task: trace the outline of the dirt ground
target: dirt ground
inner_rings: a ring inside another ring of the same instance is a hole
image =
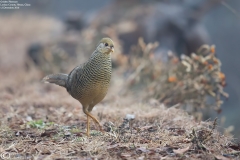
[[[240,147],[233,142],[233,137],[223,135],[217,131],[217,121],[213,122],[196,122],[193,117],[175,106],[168,108],[152,99],[147,102],[142,102],[140,97],[129,96],[127,97],[120,96],[119,93],[125,80],[119,75],[117,70],[114,70],[110,89],[105,99],[94,108],[92,112],[100,121],[105,131],[104,133],[99,132],[97,127],[91,122],[91,135],[88,139],[85,134],[86,130],[86,117],[82,111],[81,104],[70,96],[68,94],[65,89],[54,85],[41,83],[41,79],[44,75],[34,67],[27,71],[25,67],[26,53],[26,49],[29,44],[36,41],[46,41],[54,37],[62,28],[61,23],[55,20],[44,17],[24,16],[0,16],[0,57],[0,149],[0,155],[1,159],[98,159],[219,159],[223,160],[228,159],[239,159]]]

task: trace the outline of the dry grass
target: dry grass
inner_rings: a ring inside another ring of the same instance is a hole
[[[123,103],[123,98],[115,95],[111,95],[102,103],[97,106],[93,112],[94,115],[97,115],[104,127],[105,133],[98,132],[94,125],[91,126],[91,138],[85,137],[86,125],[86,118],[79,106],[78,102],[75,101],[61,89],[54,86],[45,86],[39,83],[35,83],[20,88],[23,94],[18,96],[14,96],[1,105],[1,126],[0,130],[1,144],[1,152],[5,154],[9,153],[13,158],[22,157],[48,158],[52,159],[59,158],[75,158],[79,157],[104,158],[121,158],[125,159],[140,158],[157,158],[180,159],[192,158],[199,159],[211,159],[225,155],[229,155],[235,152],[230,146],[232,138],[222,135],[217,131],[213,122],[195,122],[192,117],[180,109],[174,107],[170,108],[166,108],[160,104],[151,102],[144,104],[125,100]],[[124,119],[128,113],[135,115],[135,120],[130,120]],[[28,90],[22,88],[29,88]]]
[[[111,88],[105,100],[99,104],[94,108],[93,112],[104,126],[105,133],[100,133],[92,122],[91,127],[91,137],[85,137],[86,125],[86,116],[82,113],[80,103],[70,97],[64,89],[57,86],[43,84],[39,81],[44,75],[33,67],[28,72],[24,70],[24,61],[16,61],[16,52],[20,52],[19,55],[24,56],[26,48],[20,47],[13,47],[8,43],[2,43],[2,48],[9,48],[12,54],[8,54],[2,49],[0,53],[0,57],[7,57],[8,63],[1,69],[0,76],[1,80],[0,87],[0,154],[2,159],[10,156],[10,159],[108,159],[195,159],[223,159],[240,158],[239,153],[240,147],[232,142],[233,138],[229,136],[225,136],[218,132],[216,122],[198,122],[184,111],[176,107],[167,108],[154,99],[142,102],[142,97],[134,98],[130,96],[125,97],[118,94],[126,80],[120,75],[118,70],[114,71]],[[38,35],[47,35],[54,27],[47,29],[38,28],[38,32],[32,32]],[[32,39],[23,35],[21,39],[25,45],[31,43]],[[136,116],[133,120],[126,119],[127,113]],[[32,18],[30,22],[24,18],[26,24],[32,24]],[[19,29],[12,27],[11,32]],[[38,22],[33,21],[37,27]],[[10,33],[5,36],[10,37]]]

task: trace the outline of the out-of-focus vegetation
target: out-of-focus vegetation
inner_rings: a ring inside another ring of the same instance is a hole
[[[133,158],[180,159],[224,159],[239,158],[240,148],[231,135],[232,127],[228,128],[223,134],[218,131],[220,127],[216,118],[214,122],[203,122],[204,110],[221,112],[222,97],[229,97],[224,91],[225,81],[225,75],[221,69],[221,61],[216,57],[215,46],[204,45],[200,47],[204,42],[208,42],[198,18],[189,16],[193,13],[206,13],[200,8],[196,9],[182,5],[185,1],[134,1],[117,1],[102,10],[88,23],[82,22],[82,18],[71,17],[63,22],[47,17],[39,17],[35,15],[21,16],[14,14],[10,17],[6,16],[0,16],[2,29],[0,33],[4,38],[0,39],[0,67],[0,76],[1,80],[0,87],[0,142],[0,153],[8,154],[16,158],[58,159],[75,158],[115,158],[129,159]],[[61,72],[68,73],[76,66],[86,61],[102,36],[110,36],[115,43],[115,52],[112,56],[113,70],[112,84],[106,98],[93,111],[103,125],[106,133],[100,133],[95,125],[91,125],[91,137],[87,138],[85,134],[86,117],[81,111],[81,105],[67,94],[64,89],[53,85],[45,85],[39,82],[45,74]],[[204,1],[208,4],[215,1]],[[15,58],[17,53],[20,58]],[[180,52],[186,54],[180,56]],[[13,25],[3,25],[8,23]],[[181,109],[186,109],[188,113]]]
[[[128,78],[127,83],[123,92],[135,90],[135,93],[139,93],[138,96],[142,96],[146,99],[153,98],[162,103],[168,106],[179,104],[185,108],[187,107],[189,112],[197,117],[203,108],[211,108],[221,113],[222,97],[228,98],[228,94],[223,91],[224,86],[226,85],[224,73],[221,72],[221,62],[215,55],[215,46],[204,45],[195,52],[197,53],[192,53],[191,56],[182,55],[180,59],[169,51],[169,60],[166,62],[162,62],[153,55],[155,55],[154,50],[157,47],[158,43],[150,44],[145,44],[143,39],[139,39],[139,44],[133,48],[129,60],[129,64],[128,68],[131,73]],[[202,117],[198,117],[198,119],[202,119]]]
[[[227,98],[228,94],[223,91],[225,84],[225,74],[221,72],[221,62],[215,55],[215,50],[214,46],[203,45],[201,48],[200,44],[207,42],[206,38],[200,36],[202,32],[196,28],[200,27],[199,20],[208,5],[215,5],[217,1],[205,2],[196,9],[192,9],[193,5],[183,7],[179,4],[187,2],[178,3],[174,2],[169,3],[163,2],[151,2],[153,3],[130,1],[115,1],[108,9],[100,11],[87,26],[84,26],[83,18],[73,18],[77,15],[68,16],[69,20],[65,20],[65,29],[58,37],[58,39],[46,43],[34,44],[30,46],[27,52],[27,69],[35,66],[45,74],[61,72],[68,72],[78,64],[86,61],[100,37],[107,36],[111,37],[115,43],[115,52],[112,56],[114,69],[126,82],[122,90],[119,94],[134,94],[140,97],[144,102],[153,99],[170,107],[174,105],[179,105],[193,115],[199,120],[203,118],[202,112],[206,110],[208,111],[215,110],[220,114],[222,101],[221,96]],[[146,21],[152,18],[160,18],[154,16],[162,11],[161,17],[166,20],[158,23],[153,23],[153,21]],[[175,5],[177,12],[169,12],[165,10],[160,10],[156,6],[161,7],[163,6],[171,8]],[[179,20],[172,17],[182,15],[185,22],[183,27]],[[149,38],[149,33],[154,34],[163,39]],[[154,39],[161,43],[145,43],[145,38],[148,41]],[[132,9],[126,7],[126,13],[121,12],[124,6],[136,6]],[[174,51],[170,51],[166,52],[165,47],[172,46]],[[148,25],[154,26],[160,28],[150,31]],[[170,37],[173,39],[164,43],[164,38]],[[186,51],[185,55],[179,56],[179,51]],[[188,17],[192,13],[196,13],[197,17]],[[141,14],[145,22],[138,21]],[[139,36],[144,36],[138,40],[138,44],[134,45]],[[187,50],[178,50],[175,48],[184,48]],[[182,27],[188,28],[188,30],[181,30]],[[195,52],[190,53],[194,47]],[[169,34],[165,35],[166,29]],[[125,16],[131,14],[130,18]],[[180,35],[186,39],[179,38]],[[31,58],[33,63],[29,62]],[[112,12],[116,9],[116,12]]]
[[[170,107],[174,105],[179,104],[199,120],[203,118],[201,113],[205,108],[215,110],[219,113],[221,113],[222,97],[228,98],[228,94],[223,91],[224,86],[226,85],[224,72],[223,74],[221,70],[221,62],[215,55],[215,46],[204,45],[197,50],[196,53],[193,53],[189,56],[183,54],[180,58],[169,51],[167,62],[160,59],[155,51],[159,44],[157,43],[152,43],[146,44],[141,37],[137,45],[133,45],[128,55],[121,54],[121,48],[117,47],[116,51],[113,55],[113,65],[115,69],[126,81],[125,86],[119,94],[136,94],[146,100],[150,99],[154,99]],[[74,45],[70,43],[64,46],[59,46],[55,45],[55,49],[48,46],[43,46],[32,54],[32,50],[27,50],[36,66],[46,74],[49,73],[66,72],[69,70],[69,66],[74,66],[79,56],[77,53],[86,43],[76,41],[75,39],[74,46],[75,50],[70,54],[63,50],[66,46],[70,47]],[[116,39],[117,35],[115,34],[116,45],[119,45],[120,40]],[[87,34],[78,35],[79,39]],[[84,50],[90,52],[91,48]],[[83,58],[86,60],[86,54]],[[83,51],[78,52],[83,54]],[[95,45],[94,41],[91,42]]]

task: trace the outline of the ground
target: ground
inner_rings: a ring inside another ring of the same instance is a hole
[[[143,102],[141,97],[137,97],[133,95],[125,97],[119,94],[121,88],[124,83],[124,79],[119,75],[117,70],[113,70],[113,75],[110,89],[106,98],[93,109],[92,113],[98,118],[104,129],[104,132],[99,132],[97,126],[91,123],[91,137],[85,136],[86,128],[86,117],[83,113],[81,104],[70,96],[64,88],[49,84],[43,84],[40,79],[45,75],[34,67],[29,70],[25,69],[26,46],[37,39],[41,40],[45,40],[49,38],[49,34],[62,27],[54,20],[40,17],[36,22],[36,18],[16,17],[8,17],[0,16],[0,23],[9,24],[13,24],[1,29],[0,33],[3,38],[0,39],[0,77],[1,81],[0,86],[0,158],[5,159],[104,159],[223,159],[221,160],[239,158],[239,145],[235,144],[232,137],[224,135],[217,131],[217,120],[213,122],[209,122],[195,121],[193,117],[181,109],[175,106],[168,108],[153,99]],[[20,25],[24,19],[25,23]],[[29,24],[34,24],[31,28]]]

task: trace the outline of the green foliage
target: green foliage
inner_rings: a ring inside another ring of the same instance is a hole
[[[47,127],[48,127],[54,124],[53,122],[45,122],[42,120],[34,120],[36,121],[31,121],[27,123],[27,125],[33,128],[44,129]]]

